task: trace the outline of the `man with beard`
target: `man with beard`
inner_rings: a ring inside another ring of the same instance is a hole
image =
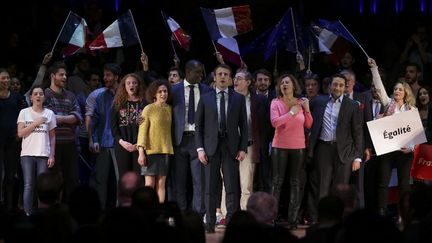
[[[420,87],[419,80],[421,76],[421,71],[422,73],[420,66],[416,63],[408,63],[405,68],[405,80],[410,86],[412,90],[414,97],[417,97],[418,89],[419,91]]]
[[[46,103],[46,107],[54,112],[56,116],[57,126],[55,130],[56,138],[56,149],[55,160],[56,162],[53,168],[61,172],[64,179],[64,201],[68,201],[68,196],[79,183],[78,170],[78,151],[76,145],[76,136],[75,134],[76,128],[82,121],[81,111],[75,96],[73,93],[65,89],[67,80],[66,72],[67,68],[65,64],[61,62],[55,62],[48,71],[51,82],[50,87],[45,90]]]
[[[272,99],[276,98],[276,94],[274,90],[270,88],[272,81],[272,76],[270,72],[268,70],[264,69],[260,69],[256,71],[255,70],[254,74],[256,93],[260,94],[268,98],[268,99],[270,103]]]

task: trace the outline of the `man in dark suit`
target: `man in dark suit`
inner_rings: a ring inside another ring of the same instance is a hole
[[[362,146],[363,136],[362,125],[359,121],[359,107],[358,103],[343,95],[346,83],[346,79],[342,74],[337,74],[332,77],[330,86],[331,92],[330,96],[317,97],[311,104],[311,109],[314,122],[312,126],[310,140],[310,148],[308,152],[308,157],[313,159],[313,166],[311,180],[311,186],[315,208],[316,209],[317,203],[323,197],[328,195],[331,189],[339,183],[347,184],[350,178],[351,172],[359,169],[362,155]],[[313,219],[316,220],[316,210],[311,213]]]
[[[222,167],[223,178],[226,194],[226,206],[227,210],[226,221],[230,220],[234,212],[239,209],[239,200],[240,196],[239,187],[239,164],[244,160],[248,145],[247,122],[247,116],[244,96],[228,88],[231,81],[231,68],[224,64],[219,64],[214,71],[215,90],[201,96],[195,116],[195,141],[199,160],[204,164],[205,178],[205,186],[206,228],[207,232],[214,232],[214,223],[216,219],[216,212],[217,178]]]
[[[269,129],[266,133],[266,137],[262,137],[262,156],[261,161],[257,168],[257,173],[255,174],[259,177],[254,182],[254,189],[270,193],[271,189],[271,177],[270,173],[271,169],[271,162],[270,153],[271,143],[274,136],[274,129],[271,125]],[[276,93],[274,88],[272,88],[272,74],[266,69],[262,68],[255,71],[253,75],[255,82],[255,92],[257,95],[261,95],[267,98],[269,107],[272,100],[276,97]]]
[[[356,76],[353,70],[349,69],[341,70],[341,74],[345,76],[347,83],[345,87],[345,95],[351,99],[358,102],[360,110],[359,122],[362,124],[362,129],[367,128],[364,122],[366,114],[365,113],[366,109],[364,108],[367,106],[368,111],[370,109],[369,105],[371,105],[365,101],[366,97],[364,93],[358,92],[354,90],[357,83],[356,80]],[[360,169],[356,171],[353,171],[352,175],[350,179],[350,183],[354,186],[357,195],[356,200],[357,206],[362,209],[364,206],[364,163],[361,163]],[[363,142],[363,151],[365,144]]]
[[[380,156],[376,156],[374,148],[368,128],[366,123],[373,120],[377,119],[384,109],[380,102],[375,88],[372,83],[371,90],[363,93],[365,98],[364,127],[364,165],[364,179],[363,183],[364,189],[364,205],[366,209],[376,210],[377,206],[377,186],[378,188],[377,180],[377,176],[378,170],[377,166],[380,160]]]
[[[206,85],[200,83],[203,77],[203,66],[201,62],[195,60],[191,60],[186,63],[185,70],[186,76],[184,80],[172,87],[173,117],[174,139],[174,151],[176,198],[180,210],[184,211],[188,209],[187,194],[187,180],[189,167],[191,172],[193,193],[192,200],[192,210],[204,216],[205,210],[203,194],[203,170],[202,165],[198,159],[198,155],[196,150],[194,138],[195,130],[195,111],[202,94],[209,92],[212,89]]]

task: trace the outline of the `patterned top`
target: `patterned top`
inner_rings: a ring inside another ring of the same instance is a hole
[[[137,140],[139,124],[140,124],[140,117],[144,107],[148,104],[144,101],[128,101],[120,107],[119,111],[113,113],[112,117],[111,124],[112,133],[117,143],[121,139],[136,145]]]
[[[146,154],[173,154],[172,135],[171,131],[172,121],[172,107],[166,104],[160,106],[153,103],[145,107],[142,113],[143,123],[139,127],[137,146],[145,148]]]
[[[57,124],[57,127],[55,131],[56,135],[56,142],[68,142],[75,141],[75,133],[76,125],[80,124],[83,120],[80,108],[77,102],[75,95],[71,92],[63,89],[63,90],[60,94],[56,93],[48,87],[45,91],[45,98],[46,108],[47,108],[53,111],[55,115],[61,115],[65,116],[70,115],[74,115],[78,121],[77,124]]]

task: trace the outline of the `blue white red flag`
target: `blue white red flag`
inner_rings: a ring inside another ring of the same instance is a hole
[[[86,22],[83,18],[76,14],[72,12],[70,12],[65,22],[58,39],[61,42],[67,44],[63,51],[63,57],[69,56],[75,53],[86,45],[86,41],[88,33],[88,28]]]
[[[226,8],[218,9],[213,9],[201,8],[201,11],[208,30],[212,40],[216,41],[221,38],[233,37],[250,31],[252,30],[252,24],[251,13],[249,5],[244,5],[242,6],[238,6]]]
[[[112,48],[127,46],[135,45],[140,43],[137,32],[135,27],[133,18],[130,12],[130,10],[121,16],[103,31],[89,46],[89,50],[96,50]]]

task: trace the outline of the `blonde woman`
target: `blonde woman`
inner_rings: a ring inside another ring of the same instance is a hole
[[[399,195],[401,195],[405,192],[409,191],[410,170],[413,153],[414,145],[408,147],[404,147],[399,150],[381,156],[381,162],[379,163],[377,175],[378,175],[378,188],[377,203],[378,213],[384,216],[387,210],[388,186],[391,176],[391,172],[393,167],[397,168],[398,185],[399,189]],[[385,89],[378,71],[378,67],[374,59],[369,58],[368,63],[372,72],[373,82],[378,93],[381,104],[385,107],[383,116],[389,116],[410,110],[415,109],[415,98],[409,85],[409,84],[403,81],[397,81],[393,88],[393,94],[392,99],[388,96]]]

